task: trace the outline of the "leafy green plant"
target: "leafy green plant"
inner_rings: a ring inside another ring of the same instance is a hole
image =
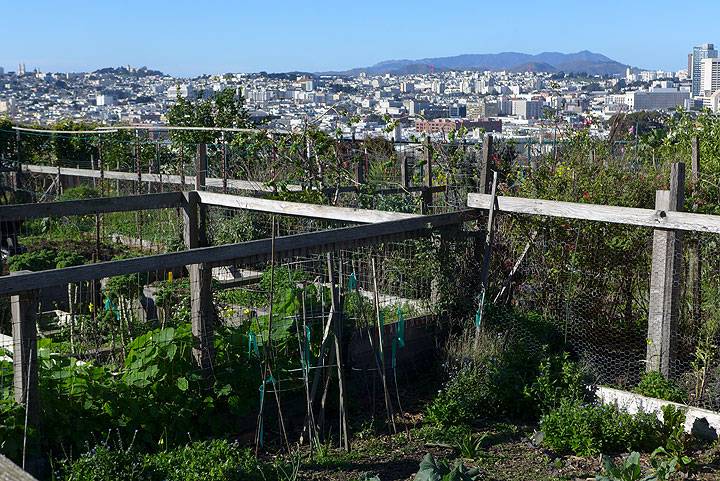
[[[134,481],[214,481],[226,480],[247,481],[259,481],[264,479],[263,470],[249,449],[241,449],[238,445],[222,440],[213,440],[193,443],[171,450],[150,454],[143,454],[132,448],[120,449],[112,449],[104,445],[98,446],[72,463],[66,462],[63,467],[65,481],[108,481],[118,479]]]
[[[480,474],[478,468],[468,469],[460,462],[450,466],[445,460],[437,460],[429,453],[424,456],[420,464],[420,468],[414,477],[414,481],[473,481],[479,478]]]
[[[537,405],[541,413],[545,414],[558,407],[563,400],[576,401],[581,401],[592,398],[587,388],[587,377],[578,364],[570,360],[569,354],[566,352],[560,355],[551,355],[545,358],[540,364],[538,377],[525,391],[526,396],[530,397]]]
[[[596,475],[596,481],[650,481],[655,478],[652,476],[643,476],[642,471],[642,467],[640,463],[640,454],[637,452],[633,452],[622,461],[622,463],[616,465],[610,457],[603,456],[603,467],[604,471],[602,475]]]
[[[536,378],[538,361],[537,356],[526,350],[524,346],[514,342],[496,357],[491,357],[482,362],[471,362],[456,373],[426,409],[426,420],[439,426],[468,425],[481,418],[497,416],[508,416],[520,419],[531,419],[535,418],[536,408],[532,402],[524,393],[526,387]]]
[[[602,453],[620,452],[630,450],[649,451],[659,444],[663,437],[662,425],[655,415],[647,413],[632,415],[613,406],[588,404],[566,400],[561,402],[560,406],[541,418],[541,428],[544,434],[543,444],[558,452],[569,452],[584,456],[590,456]]]
[[[487,433],[483,433],[482,435],[478,436],[472,433],[468,433],[459,439],[456,445],[461,457],[465,459],[475,460],[481,457],[484,453],[484,446],[488,436]]]
[[[667,379],[658,371],[648,371],[642,377],[636,388],[632,391],[645,396],[676,402],[681,403],[687,401],[687,393],[681,388],[671,381]]]
[[[657,464],[656,469],[669,475],[675,472],[685,472],[693,468],[693,459],[686,455],[688,440],[688,436],[684,428],[686,418],[685,414],[681,409],[677,409],[672,405],[666,405],[662,407],[663,417],[663,430],[665,439],[664,445],[655,449],[652,454],[652,460]]]

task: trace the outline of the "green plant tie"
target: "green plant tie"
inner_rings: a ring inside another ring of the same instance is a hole
[[[404,314],[402,308],[398,305],[397,312],[398,325],[397,328],[397,339],[400,347],[405,347],[405,323]]]
[[[476,328],[479,328],[481,324],[482,319],[482,315],[481,310],[482,309],[478,308],[475,315],[475,324]]]
[[[119,321],[120,319],[120,315],[118,310],[112,301],[109,297],[106,297],[104,305],[104,309],[107,311],[112,311],[115,316],[116,320]]]
[[[310,348],[311,331],[309,326],[306,325],[305,328],[304,351],[303,362],[303,367],[306,374],[308,374],[310,366],[312,362],[310,355],[311,355]]]
[[[254,352],[255,356],[259,357],[259,352],[256,333],[255,334],[252,330],[248,332],[248,356],[250,356]]]
[[[350,274],[348,282],[348,290],[355,290],[357,287],[357,277],[354,271]]]
[[[405,348],[405,321],[402,309],[399,305],[397,311],[397,330],[394,338],[393,339],[392,349],[391,364],[393,369],[395,369],[397,363],[396,358],[396,353],[398,348]]]

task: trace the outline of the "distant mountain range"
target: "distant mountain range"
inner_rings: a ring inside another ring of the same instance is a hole
[[[585,50],[575,53],[545,52],[536,55],[514,52],[506,52],[494,54],[466,54],[447,57],[427,58],[415,60],[390,60],[381,62],[369,67],[357,68],[342,72],[324,72],[333,74],[356,75],[363,73],[374,75],[385,74],[389,73],[398,75],[424,73],[439,71],[459,70],[528,71],[555,73],[559,72],[572,73],[586,73],[592,75],[611,75],[624,73],[628,66],[600,54]]]

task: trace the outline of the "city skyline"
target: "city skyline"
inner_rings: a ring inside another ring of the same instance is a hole
[[[639,68],[677,70],[685,67],[688,46],[717,41],[713,19],[720,15],[720,5],[706,0],[696,3],[706,14],[693,18],[693,22],[680,22],[668,12],[677,5],[663,0],[650,7],[612,0],[605,5],[608,14],[592,11],[576,2],[560,1],[539,8],[528,0],[518,0],[509,11],[506,5],[456,2],[448,9],[433,3],[389,5],[373,0],[359,4],[338,5],[324,0],[314,2],[310,8],[284,1],[275,2],[270,10],[265,4],[239,5],[224,1],[206,2],[201,8],[191,2],[126,2],[123,6],[78,0],[62,5],[44,0],[24,3],[13,2],[5,6],[7,37],[0,55],[0,66],[11,72],[22,61],[29,70],[54,71],[88,71],[110,66],[129,65],[153,68],[179,77],[226,72],[267,72],[343,70],[369,66],[389,59],[412,59],[480,53],[518,52],[536,54],[545,51],[574,52],[587,49]],[[505,15],[508,22],[498,22]]]

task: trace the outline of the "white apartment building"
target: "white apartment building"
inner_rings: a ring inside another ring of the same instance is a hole
[[[709,97],[719,90],[720,90],[720,58],[707,58],[702,60],[701,71],[701,81],[700,94]]]
[[[179,96],[185,98],[194,98],[194,90],[191,84],[185,84],[183,85],[174,85],[168,88],[166,94],[168,100],[175,100]]]
[[[658,110],[671,110],[684,105],[686,101],[690,99],[690,92],[679,88],[666,88],[652,87],[648,90],[639,90],[625,93],[625,99],[624,103],[629,110],[637,111]]]
[[[97,95],[96,96],[96,105],[99,106],[111,106],[116,104],[116,100],[113,95],[103,94],[99,94]]]

